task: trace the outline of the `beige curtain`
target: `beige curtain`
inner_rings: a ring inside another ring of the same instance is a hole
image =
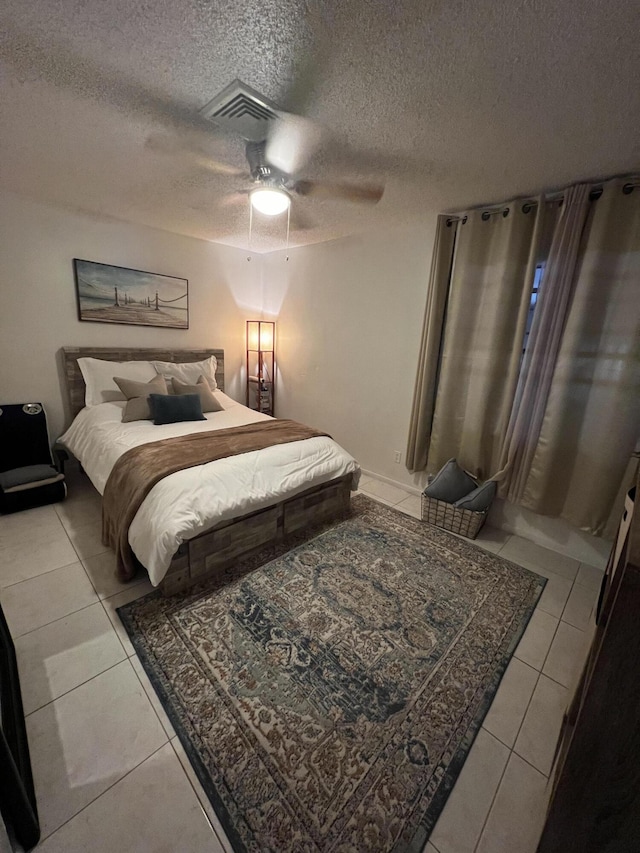
[[[499,211],[486,218],[480,210],[471,212],[466,223],[459,226],[448,301],[437,391],[428,456],[427,470],[434,473],[451,457],[456,457],[461,465],[480,478],[488,478],[498,470],[501,451],[512,405],[521,361],[523,340],[536,264],[539,260],[544,236],[545,204],[524,213],[521,202],[509,205],[508,216]]]
[[[513,503],[520,500],[537,446],[556,363],[571,302],[581,241],[590,207],[589,185],[576,185],[566,191],[539,289],[532,325],[524,356],[500,461],[501,470],[494,478],[503,482],[499,493]]]
[[[411,471],[424,469],[426,464],[435,396],[439,355],[441,344],[445,309],[449,285],[453,254],[459,221],[446,216],[438,216],[434,249],[427,295],[427,301],[416,380],[405,461],[406,467]]]
[[[622,190],[625,181],[612,181],[605,184],[602,196],[591,204],[579,255],[572,297],[537,445],[518,503],[545,515],[563,517],[574,525],[591,533],[610,536],[614,533],[630,471],[630,458],[640,433],[640,188],[626,195]]]

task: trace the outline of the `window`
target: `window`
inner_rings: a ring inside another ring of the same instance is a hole
[[[530,299],[530,303],[523,341],[522,355],[524,356],[527,347],[534,314],[537,302],[540,285],[542,279],[544,268],[544,262],[536,266]]]

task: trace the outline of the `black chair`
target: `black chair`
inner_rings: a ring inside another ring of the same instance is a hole
[[[66,495],[64,476],[54,465],[49,442],[46,415],[41,403],[31,402],[22,404],[0,404],[0,513],[8,513],[61,501]]]

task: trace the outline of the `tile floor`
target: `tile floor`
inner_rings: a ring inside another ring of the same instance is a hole
[[[152,587],[143,576],[125,586],[114,579],[112,557],[100,543],[100,498],[83,475],[69,471],[69,497],[63,503],[0,518],[0,597],[16,646],[43,838],[37,850],[64,853],[123,851],[213,853],[230,850],[221,827],[154,692],[119,621],[115,608],[145,593]],[[484,528],[476,544],[546,576],[550,581],[511,663],[453,791],[424,853],[533,853],[543,823],[553,751],[567,698],[586,651],[601,571],[504,532]],[[411,515],[419,516],[419,497],[372,477],[362,477],[361,492]]]

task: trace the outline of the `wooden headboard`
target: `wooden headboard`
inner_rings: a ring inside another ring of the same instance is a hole
[[[151,361],[192,362],[201,361],[213,355],[217,358],[216,380],[220,389],[224,391],[224,349],[187,349],[111,348],[63,347],[62,352],[68,404],[71,417],[75,417],[85,404],[85,383],[77,362],[79,358],[88,357],[111,361]]]

